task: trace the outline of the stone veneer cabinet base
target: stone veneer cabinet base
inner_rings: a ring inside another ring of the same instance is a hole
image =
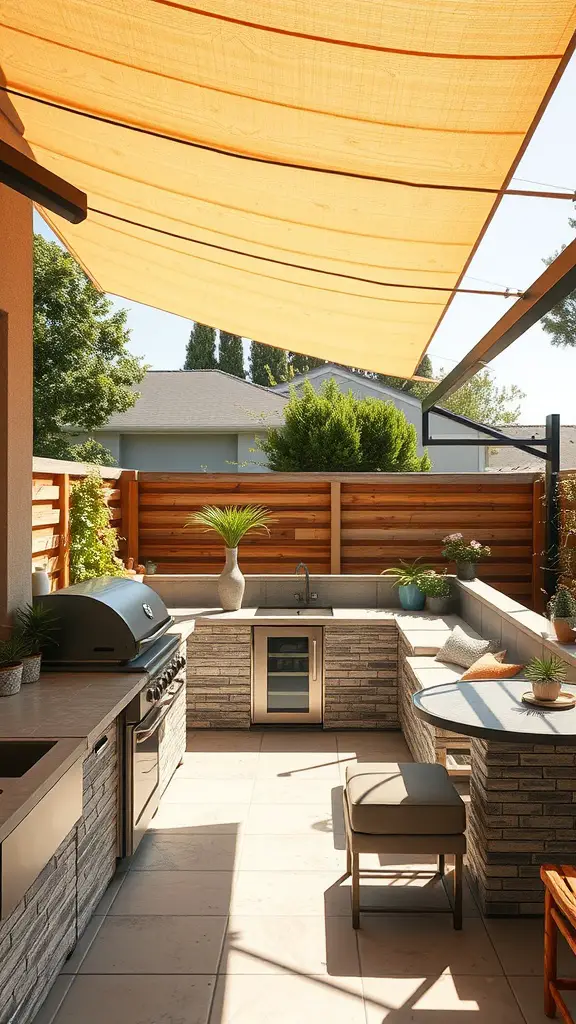
[[[471,791],[468,826],[468,869],[478,894],[482,911],[487,915],[509,916],[542,914],[544,891],[539,875],[540,865],[547,862],[573,863],[576,856],[576,803],[572,800],[576,787],[576,746],[511,744],[473,739],[471,743],[472,756]]]
[[[376,624],[361,623],[357,625],[329,623],[324,628],[324,728],[383,729],[399,729],[398,708],[398,631],[395,621]],[[198,622],[188,641],[187,696],[187,728],[251,728],[252,625]]]

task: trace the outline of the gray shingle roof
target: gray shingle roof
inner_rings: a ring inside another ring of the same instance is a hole
[[[514,448],[489,449],[488,465],[487,470],[493,472],[534,471],[544,471],[545,463],[534,456]],[[561,466],[563,470],[576,468],[576,425],[561,425]],[[528,441],[533,437],[540,438],[545,436],[545,425],[522,425],[499,427],[507,436],[522,438]]]
[[[283,423],[283,411],[288,400],[286,396],[218,370],[168,371],[147,371],[142,383],[135,388],[142,395],[127,413],[113,415],[101,429],[118,431],[131,430],[161,431],[166,430],[253,430],[261,426],[275,426]]]

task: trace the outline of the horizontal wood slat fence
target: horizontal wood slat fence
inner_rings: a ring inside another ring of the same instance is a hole
[[[206,504],[260,504],[270,508],[274,519],[268,535],[248,535],[240,547],[240,566],[245,573],[292,573],[300,559],[307,563],[312,573],[372,574],[397,564],[399,559],[421,559],[440,570],[446,565],[441,556],[442,539],[447,533],[459,530],[492,546],[492,558],[480,566],[480,578],[530,607],[538,605],[542,543],[542,479],[535,474],[223,474],[153,473],[101,468],[122,543],[121,555],[139,562],[154,560],[160,573],[217,573],[223,565],[222,543],[199,527],[185,527],[186,517]],[[55,588],[67,584],[66,522],[70,481],[85,474],[86,466],[35,459],[33,494],[34,498],[33,558],[37,564],[48,558]]]
[[[32,566],[46,567],[54,590],[69,585],[69,514],[71,485],[86,475],[93,467],[78,463],[39,458],[33,459],[32,504]],[[117,468],[101,467],[101,475],[107,490],[108,503],[112,511],[112,523],[118,530],[121,537],[125,536],[121,505],[121,479],[124,471]],[[125,547],[122,542],[120,552],[122,556]]]

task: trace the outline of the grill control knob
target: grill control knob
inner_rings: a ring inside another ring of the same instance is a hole
[[[145,696],[147,701],[150,702],[154,700],[155,700],[155,688],[150,687],[146,692]]]

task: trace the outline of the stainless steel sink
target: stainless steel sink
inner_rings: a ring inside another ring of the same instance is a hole
[[[0,778],[20,778],[41,759],[54,746],[56,741],[14,740],[0,740]]]
[[[258,607],[254,615],[261,617],[274,618],[313,617],[328,617],[333,616],[333,608],[314,607],[294,608],[274,608]]]

